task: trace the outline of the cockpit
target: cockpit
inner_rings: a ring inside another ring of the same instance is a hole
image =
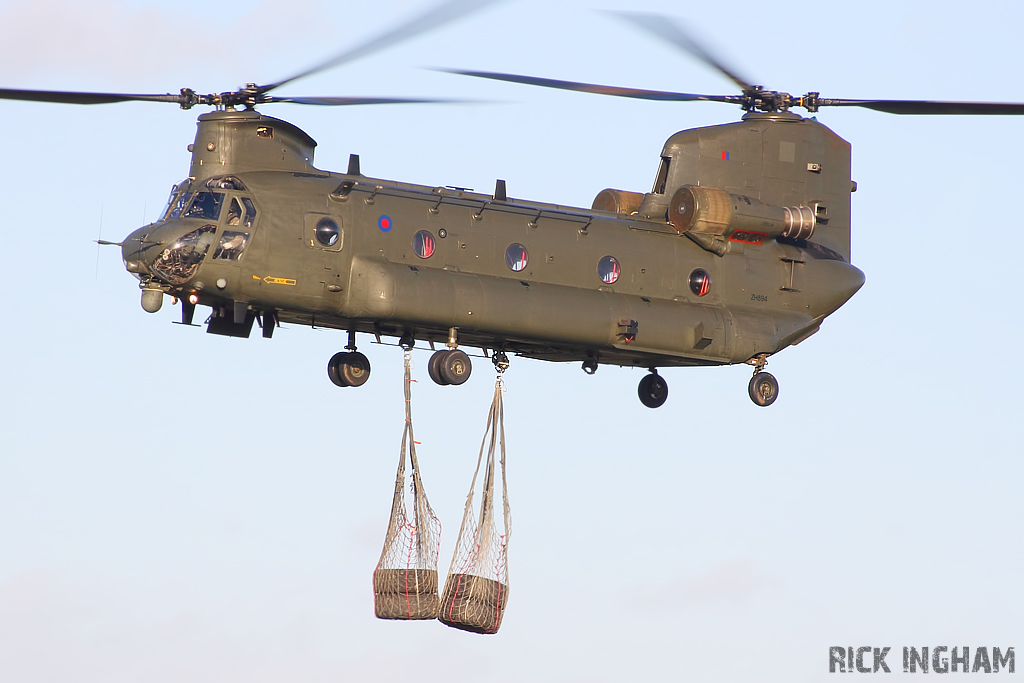
[[[188,231],[166,246],[150,265],[154,274],[172,285],[181,285],[192,279],[213,246],[213,260],[236,261],[242,258],[257,218],[257,210],[242,182],[233,176],[222,176],[209,179],[198,185],[188,178],[172,188],[167,205],[161,217],[161,221],[203,221],[207,222]]]

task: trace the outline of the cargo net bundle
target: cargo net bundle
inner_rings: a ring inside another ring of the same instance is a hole
[[[413,620],[437,618],[438,613],[438,576],[437,571],[441,526],[429,504],[422,482],[416,453],[411,414],[411,394],[410,353],[406,350],[404,389],[406,414],[390,522],[381,556],[373,576],[376,617],[383,619]],[[412,469],[410,486],[412,519],[408,516],[405,498],[405,469],[407,452]]]
[[[501,623],[508,597],[507,548],[510,536],[511,520],[507,494],[502,394],[504,388],[500,373],[467,500],[454,556],[441,600],[439,620],[448,626],[477,633],[488,634],[496,633]],[[496,445],[500,449],[501,487],[501,508],[504,534],[499,534],[494,515],[495,507],[494,490]],[[473,501],[481,463],[485,463],[479,514],[474,516]],[[483,454],[487,448],[486,462]]]

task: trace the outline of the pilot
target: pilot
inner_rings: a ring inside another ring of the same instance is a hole
[[[227,224],[232,226],[240,224],[241,219],[241,209],[237,200],[233,199],[230,205],[227,218]]]
[[[244,233],[225,233],[224,237],[231,236],[227,241],[223,241],[218,250],[217,258],[228,260],[236,260],[240,254],[245,245],[247,235]]]

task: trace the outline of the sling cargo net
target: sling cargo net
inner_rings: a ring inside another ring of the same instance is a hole
[[[407,620],[436,618],[438,613],[438,583],[437,566],[441,525],[430,506],[425,493],[417,460],[411,415],[411,397],[410,354],[406,351],[404,388],[406,417],[397,474],[390,523],[381,556],[373,577],[375,600],[375,613],[378,618]],[[405,469],[407,452],[412,469],[410,490],[412,519],[407,512],[405,490]]]
[[[507,552],[511,523],[506,481],[502,394],[503,386],[499,375],[485,433],[467,500],[457,545],[441,601],[439,620],[449,626],[468,631],[486,634],[496,633],[500,625],[508,597]],[[496,446],[500,446],[501,488],[501,502],[503,534],[499,534],[494,515],[496,505],[494,496],[495,460]],[[480,467],[483,461],[485,465],[479,515],[474,516],[473,501]],[[484,461],[485,447],[488,455]]]

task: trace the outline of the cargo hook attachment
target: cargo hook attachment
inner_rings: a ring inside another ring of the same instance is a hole
[[[492,361],[498,374],[498,381],[500,382],[503,374],[510,366],[509,359],[503,350],[495,350],[492,356]]]

